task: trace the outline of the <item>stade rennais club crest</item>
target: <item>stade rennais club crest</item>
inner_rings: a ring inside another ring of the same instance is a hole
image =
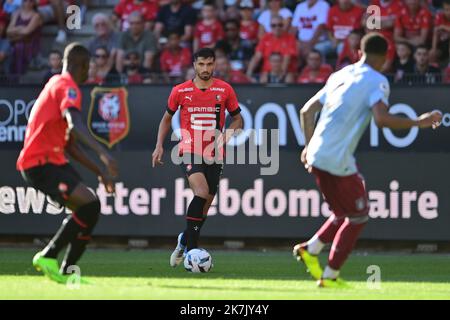
[[[127,100],[128,94],[127,90],[123,87],[110,88],[102,87],[95,87],[91,92],[91,102],[88,117],[88,127],[91,133],[96,139],[110,148],[128,135],[130,124],[130,118]]]

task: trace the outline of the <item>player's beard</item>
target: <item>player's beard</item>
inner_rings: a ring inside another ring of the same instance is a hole
[[[197,74],[200,79],[204,81],[207,81],[211,79],[212,75],[212,73],[209,73],[205,72],[201,74]]]

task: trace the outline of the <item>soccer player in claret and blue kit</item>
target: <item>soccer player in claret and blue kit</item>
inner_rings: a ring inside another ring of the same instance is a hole
[[[193,64],[195,71],[195,78],[175,86],[171,91],[168,101],[167,109],[160,123],[158,133],[156,146],[152,156],[152,167],[162,164],[163,150],[163,143],[171,127],[172,117],[178,109],[180,116],[181,139],[178,145],[179,154],[182,158],[181,167],[195,196],[189,204],[186,215],[186,229],[178,235],[177,245],[170,258],[170,266],[175,267],[181,263],[185,252],[198,247],[198,241],[201,229],[206,219],[208,211],[217,191],[220,178],[222,173],[224,158],[224,148],[228,140],[241,128],[243,123],[237,98],[233,88],[227,83],[213,77],[215,65],[215,55],[213,50],[209,48],[203,48],[193,55]],[[226,110],[232,118],[229,127],[223,132],[225,122]]]
[[[301,123],[305,138],[305,147],[301,154],[301,160],[307,170],[315,176],[316,182],[333,213],[309,241],[296,245],[293,251],[294,256],[305,264],[312,277],[317,280],[320,287],[344,287],[349,286],[338,276],[341,269],[369,218],[369,202],[363,179],[358,170],[354,156],[355,150],[363,133],[367,127],[372,117],[378,127],[386,127],[392,129],[406,129],[416,126],[420,128],[438,127],[443,119],[440,111],[424,113],[415,120],[393,115],[388,112],[390,87],[386,77],[380,73],[385,62],[389,42],[379,33],[368,33],[361,41],[362,57],[357,63],[350,65],[331,75],[324,87],[304,105],[300,112]],[[332,243],[327,265],[323,272],[318,259],[318,255],[327,243]],[[315,115],[320,112],[320,116],[315,127]]]
[[[89,133],[84,123],[81,112],[81,103],[82,99],[79,86],[87,79],[90,59],[88,50],[79,43],[72,43],[65,48],[62,74],[54,75],[47,83],[39,95],[31,111],[26,130],[24,145],[17,161],[17,168],[29,185],[41,191],[62,206],[68,207],[73,213],[65,218],[60,228],[44,249],[36,254],[33,259],[33,264],[36,269],[43,272],[50,279],[59,283],[66,283],[71,273],[71,266],[75,266],[85,250],[99,217],[101,208],[98,198],[83,182],[80,176],[71,165],[66,157],[66,153],[94,173],[105,186],[108,193],[114,193],[114,185],[113,180],[118,174],[118,167],[116,162],[112,157]],[[92,149],[99,157],[105,168],[97,165],[83,149],[82,145]],[[59,253],[67,247],[65,256],[60,267],[57,259]]]

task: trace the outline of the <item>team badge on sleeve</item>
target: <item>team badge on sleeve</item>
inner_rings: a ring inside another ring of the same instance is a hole
[[[73,88],[69,88],[68,93],[68,98],[73,100],[77,99],[77,93],[75,89]]]

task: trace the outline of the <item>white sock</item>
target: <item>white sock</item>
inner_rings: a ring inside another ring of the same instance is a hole
[[[335,270],[331,268],[327,265],[323,273],[322,278],[332,279],[336,279],[339,275],[339,270]]]
[[[307,249],[310,254],[314,255],[318,255],[321,251],[325,245],[326,244],[321,241],[320,240],[317,235],[315,235],[308,241],[307,242],[308,247]]]

